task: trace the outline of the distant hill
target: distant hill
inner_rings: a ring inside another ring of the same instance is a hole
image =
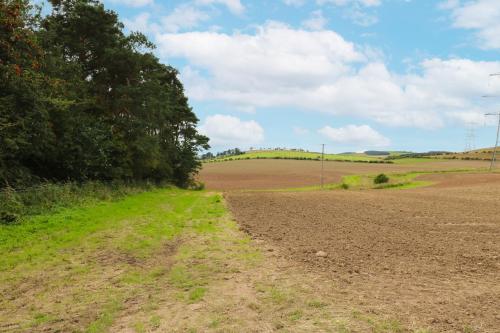
[[[454,159],[469,160],[480,160],[491,161],[492,154],[494,147],[490,148],[483,148],[466,152],[435,152],[427,156],[434,158]],[[496,152],[500,154],[500,149]],[[500,159],[500,156],[496,156],[499,157]]]
[[[240,155],[215,158],[206,161],[209,162],[213,162],[250,159],[282,159],[305,160],[321,160],[321,152],[309,152],[297,150],[253,150],[251,151],[247,151]],[[386,161],[384,156],[372,156],[362,153],[343,153],[341,154],[325,154],[324,157],[325,161],[336,161],[355,162],[378,163],[393,163],[390,161]]]

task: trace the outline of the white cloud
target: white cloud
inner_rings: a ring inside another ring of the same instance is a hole
[[[199,5],[213,5],[218,4],[226,6],[232,13],[237,14],[241,14],[245,11],[245,7],[243,5],[240,0],[195,0],[195,3]]]
[[[323,15],[322,11],[320,10],[315,10],[317,11],[313,11],[308,19],[302,22],[302,26],[303,26],[308,29],[313,30],[323,30],[328,22],[328,21]]]
[[[500,49],[500,1],[496,0],[479,0],[469,1],[462,4],[458,1],[449,0],[440,4],[440,8],[451,10],[451,15],[453,22],[453,26],[457,28],[467,29],[475,31],[478,39],[479,46],[486,49]]]
[[[192,32],[180,34],[165,34],[157,36],[157,43],[162,54],[168,58],[173,57],[187,58],[192,66],[207,70],[213,75],[212,84],[233,86],[228,91],[228,96],[234,93],[246,94],[259,90],[280,95],[280,91],[316,85],[329,79],[337,77],[350,70],[348,63],[364,60],[364,56],[350,43],[333,31],[316,31],[294,30],[286,26],[275,23],[270,23],[264,26],[259,27],[255,35],[235,33],[231,35],[213,32]]]
[[[391,144],[390,140],[378,132],[367,125],[348,125],[344,127],[336,128],[329,127],[328,125],[317,131],[326,138],[334,142],[353,147],[386,147]]]
[[[199,128],[200,132],[210,138],[210,144],[213,146],[231,146],[248,147],[252,145],[258,144],[264,141],[264,129],[255,121],[243,121],[235,116],[217,114],[217,115],[207,117],[204,123]]]
[[[200,23],[209,19],[210,17],[207,13],[191,5],[180,5],[173,10],[173,12],[166,16],[161,19],[161,24],[163,29],[168,32],[176,32],[182,29],[188,29],[197,27]]]
[[[130,7],[143,7],[148,5],[152,5],[154,2],[154,0],[112,0],[110,1],[117,4],[121,4]]]
[[[461,125],[473,126],[473,127],[489,125],[496,125],[496,120],[491,117],[486,117],[483,110],[479,109],[475,109],[467,112],[448,112],[447,115],[451,120]]]
[[[131,31],[139,31],[143,33],[156,32],[160,30],[160,27],[156,24],[151,22],[151,14],[147,12],[143,12],[145,13],[141,13],[134,18],[130,19],[124,18],[123,22],[126,28]]]
[[[428,129],[441,127],[457,113],[465,113],[480,109],[484,111],[493,106],[480,100],[479,96],[500,91],[500,79],[488,79],[488,73],[500,72],[500,62],[478,62],[465,59],[429,59],[415,65],[415,73],[400,75],[391,72],[380,58],[373,51],[356,46],[332,31],[309,31],[291,28],[281,24],[271,23],[258,28],[255,34],[204,32],[158,35],[157,42],[160,52],[167,58],[184,58],[190,64],[180,72],[190,98],[198,100],[212,100],[221,101],[238,108],[284,107],[366,119],[392,126],[410,126]]]

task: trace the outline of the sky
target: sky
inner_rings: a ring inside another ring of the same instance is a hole
[[[483,98],[484,95],[500,96],[500,78],[489,74],[500,73],[500,0],[321,0],[202,0],[180,1],[152,0],[104,0],[106,7],[117,12],[128,31],[142,31],[158,46],[154,51],[161,61],[177,68],[193,109],[200,120],[199,130],[210,137],[213,152],[236,147],[244,149],[266,147],[301,148],[316,151],[324,143],[328,152],[363,151],[368,149],[425,151],[432,150],[463,151],[466,146],[489,147],[494,144],[496,129],[495,117],[485,117],[483,113],[500,111],[500,97]],[[476,136],[473,142],[467,134],[472,130]]]

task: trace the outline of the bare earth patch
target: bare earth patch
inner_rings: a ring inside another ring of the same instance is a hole
[[[269,242],[281,250],[284,256],[305,272],[314,272],[335,286],[327,296],[338,305],[344,304],[344,309],[355,308],[362,312],[399,319],[409,329],[429,328],[437,332],[497,332],[499,327],[500,287],[498,280],[500,273],[500,207],[498,199],[500,195],[499,176],[472,175],[465,178],[487,179],[489,183],[476,186],[460,186],[400,191],[394,190],[304,192],[298,193],[226,193],[231,211],[244,229],[254,237]],[[318,251],[325,251],[327,256],[318,256]]]

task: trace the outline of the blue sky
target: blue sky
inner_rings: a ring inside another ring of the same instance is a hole
[[[200,130],[210,137],[215,151],[231,147],[294,147],[315,150],[324,142],[329,152],[360,151],[367,149],[422,150],[449,150],[460,151],[465,148],[467,127],[475,129],[477,147],[492,146],[495,134],[495,120],[484,118],[483,113],[500,110],[500,98],[483,99],[482,94],[500,95],[500,78],[490,77],[490,73],[500,72],[500,0],[440,0],[286,0],[264,1],[240,0],[202,0],[180,1],[148,0],[105,0],[105,5],[119,14],[127,29],[142,31],[158,46],[155,52],[162,61],[178,68],[192,107],[200,119]]]

